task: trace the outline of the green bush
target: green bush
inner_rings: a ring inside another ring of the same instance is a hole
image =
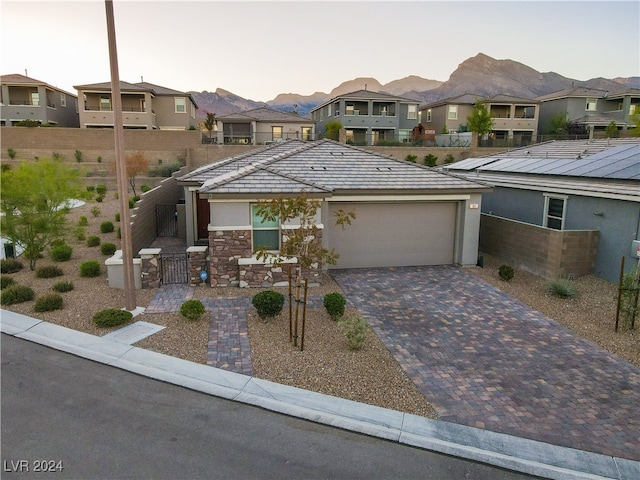
[[[52,278],[61,276],[65,273],[57,266],[53,265],[49,265],[45,266],[41,266],[36,269],[36,278]]]
[[[52,248],[50,253],[52,260],[58,262],[62,262],[70,260],[72,255],[73,249],[70,245],[66,244],[57,245]]]
[[[90,247],[95,247],[100,245],[100,238],[97,236],[89,236],[87,239],[87,246]]]
[[[141,192],[145,193],[146,192],[152,189],[151,188],[149,185],[145,184],[142,184],[140,188]]]
[[[407,156],[406,154],[405,160],[409,162],[416,163],[417,157],[417,155],[408,154]]]
[[[100,228],[101,233],[110,233],[114,231],[114,226],[113,222],[109,221],[105,221],[101,223]]]
[[[203,316],[205,312],[205,308],[201,301],[196,299],[192,299],[186,301],[181,304],[180,311],[181,315],[189,320],[195,321],[199,320]]]
[[[49,311],[58,310],[63,308],[63,298],[57,293],[47,293],[37,298],[33,309],[37,312],[44,312]]]
[[[99,207],[95,206],[93,207],[92,207],[90,211],[91,213],[94,217],[98,217],[100,215],[101,211]]]
[[[166,165],[161,164],[156,167],[149,169],[148,174],[149,177],[171,177],[172,174],[180,169],[183,165],[178,161],[177,161],[170,164]]]
[[[16,282],[12,277],[5,276],[1,276],[0,279],[0,289],[4,290],[6,288],[17,283]]]
[[[0,260],[0,273],[14,273],[20,271],[23,267],[22,263],[16,259],[10,258]]]
[[[9,147],[8,149],[7,147],[7,152],[10,159],[15,159],[16,155],[16,151],[13,148]]]
[[[102,243],[100,247],[101,253],[104,255],[112,255],[115,253],[116,249],[116,245],[112,243]]]
[[[80,226],[74,230],[73,234],[77,241],[84,241],[86,238],[86,231],[84,227]]]
[[[56,282],[52,287],[54,291],[59,292],[61,293],[70,291],[74,289],[74,286],[72,282],[68,281],[59,281],[61,282]]]
[[[558,279],[550,281],[546,284],[547,291],[557,297],[564,298],[569,298],[573,297],[578,293],[575,287],[570,281],[563,279]]]
[[[339,325],[343,333],[347,337],[348,345],[350,350],[357,350],[361,349],[371,328],[367,322],[361,317],[356,316],[340,321]]]
[[[78,163],[82,162],[82,153],[80,150],[76,149],[74,153],[74,156],[76,160]]]
[[[16,284],[14,284],[0,291],[0,304],[4,305],[8,305],[20,303],[32,300],[36,294],[33,289],[27,286]]]
[[[121,239],[121,227],[118,227],[117,230],[116,235],[118,239]]]
[[[115,221],[118,222],[120,221],[120,214],[121,213],[117,212],[115,214]]]
[[[102,203],[104,199],[104,195],[97,195],[95,199],[97,203]]]
[[[446,165],[454,162],[455,161],[455,157],[451,154],[447,154],[444,161]]]
[[[88,192],[94,192],[95,190],[95,186],[91,185],[89,186],[87,186],[86,189]]]
[[[424,164],[427,166],[432,167],[436,166],[437,162],[437,156],[436,156],[432,154],[429,154],[424,157]]]
[[[342,294],[336,292],[332,292],[325,295],[323,301],[324,306],[327,312],[330,316],[332,320],[336,321],[344,315],[346,300]]]
[[[81,263],[80,266],[80,277],[96,277],[100,275],[100,262],[93,260],[88,260]]]
[[[128,322],[133,318],[133,314],[129,311],[112,308],[99,311],[93,316],[93,320],[95,324],[99,327],[104,327],[104,328],[116,326],[121,325]]]
[[[508,282],[508,281],[512,280],[515,274],[513,267],[509,265],[504,264],[499,267],[498,271],[499,277],[503,280]]]
[[[96,193],[103,196],[106,194],[107,190],[107,188],[105,184],[100,184],[96,186]]]
[[[78,222],[77,221],[77,226],[88,226],[88,220],[86,216],[80,216]]]
[[[285,298],[281,293],[271,290],[265,290],[258,293],[253,297],[252,302],[257,311],[259,316],[263,321],[272,316],[275,316],[281,313],[284,303]]]

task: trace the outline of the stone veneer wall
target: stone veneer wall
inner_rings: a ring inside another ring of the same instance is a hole
[[[481,215],[479,251],[496,257],[515,266],[547,278],[565,277],[571,275],[577,277],[594,273],[599,239],[599,230],[557,230],[486,214]]]
[[[210,267],[209,271],[210,275],[210,282],[212,287],[239,286],[239,272],[238,259],[251,257],[252,251],[251,234],[251,230],[213,230],[209,232]]]

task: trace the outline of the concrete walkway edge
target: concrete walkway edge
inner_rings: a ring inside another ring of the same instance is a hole
[[[164,355],[105,338],[92,335],[55,325],[5,310],[0,310],[0,332],[137,374],[197,391],[295,417],[432,451],[488,464],[514,471],[552,479],[596,479],[607,478],[627,480],[640,478],[640,462],[583,451],[417,416],[279,384]]]

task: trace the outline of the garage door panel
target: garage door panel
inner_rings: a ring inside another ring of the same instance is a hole
[[[453,254],[455,235],[455,222],[456,204],[451,202],[433,203],[375,203],[361,204],[355,203],[335,205],[330,205],[330,214],[333,219],[333,212],[340,208],[356,211],[356,219],[343,231],[340,226],[329,225],[329,244],[341,255],[335,268],[344,268],[448,264],[453,263]]]

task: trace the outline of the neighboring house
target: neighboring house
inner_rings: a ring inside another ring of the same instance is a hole
[[[611,92],[603,90],[581,87],[573,87],[535,98],[540,102],[540,126],[544,133],[553,134],[551,130],[551,120],[565,114],[565,119],[580,130],[586,132],[593,136],[594,132],[603,131],[613,120],[621,131],[635,126],[629,117],[640,112],[640,89],[628,89],[617,92]]]
[[[593,274],[612,282],[617,282],[620,273],[621,257],[627,257],[627,271],[637,264],[635,242],[640,239],[640,138],[602,140],[554,141],[504,153],[480,158],[471,158],[443,167],[451,173],[491,185],[494,191],[483,194],[480,244],[483,251],[548,277]]]
[[[76,96],[42,81],[18,74],[10,74],[0,76],[0,118],[2,126],[12,126],[24,120],[33,120],[42,125],[46,124],[52,126],[76,128],[79,126],[78,100]]]
[[[412,131],[418,124],[418,113],[419,101],[391,95],[383,92],[374,92],[366,90],[361,90],[341,95],[331,99],[315,107],[311,112],[312,118],[316,123],[316,130],[319,136],[324,135],[326,123],[335,121],[340,122],[346,133],[345,142],[360,145],[376,145],[388,142],[410,142],[412,138]]]
[[[255,258],[254,252],[259,245],[266,245],[277,251],[287,230],[296,226],[277,223],[262,223],[255,210],[257,202],[281,196],[297,196],[303,192],[323,202],[317,220],[322,229],[320,241],[328,249],[334,248],[341,255],[335,268],[347,268],[447,264],[475,265],[477,261],[481,194],[491,189],[469,180],[454,177],[425,167],[329,140],[305,142],[295,140],[282,142],[202,167],[177,179],[185,190],[187,244],[203,243],[209,245],[211,285],[261,286],[286,280],[282,272],[274,271]],[[354,210],[357,218],[344,230],[334,224],[337,209]]]
[[[306,141],[315,139],[315,125],[311,119],[294,114],[279,111],[266,107],[254,109],[217,117],[217,144],[247,144],[260,145],[274,143],[292,139]]]
[[[123,127],[127,129],[144,129],[183,130],[195,129],[197,124],[196,115],[197,106],[190,94],[143,82],[133,84],[121,81],[120,85],[122,104]],[[82,104],[80,110],[80,128],[113,128],[114,124],[111,82],[100,83],[74,86],[78,91],[78,98],[82,99]]]
[[[467,117],[473,113],[475,102],[479,100],[486,105],[493,122],[493,128],[489,136],[488,146],[498,146],[502,145],[519,146],[529,145],[536,142],[538,132],[539,104],[537,100],[516,97],[504,94],[487,97],[467,93],[421,106],[419,119],[424,128],[434,130],[438,133],[453,133],[468,132]]]

